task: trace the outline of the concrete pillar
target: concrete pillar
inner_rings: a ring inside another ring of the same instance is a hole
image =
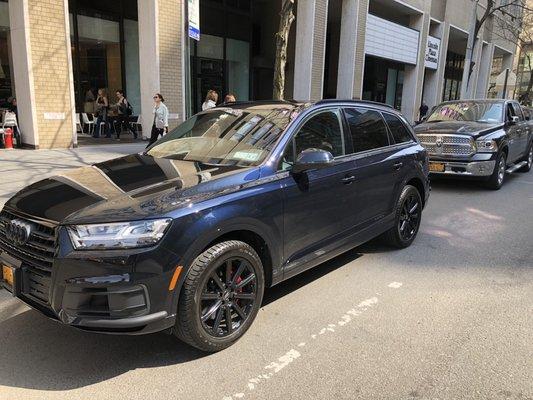
[[[441,102],[444,82],[444,76],[450,27],[449,23],[441,23],[435,30],[435,35],[433,36],[440,38],[439,60],[437,70],[426,70],[425,76],[424,97],[424,101],[430,109]]]
[[[149,137],[153,123],[153,95],[160,92],[165,99],[165,103],[169,110],[170,115],[169,124],[170,129],[176,126],[185,117],[184,80],[184,34],[183,17],[184,13],[183,0],[156,0],[152,1],[138,1],[138,14],[139,32],[143,32],[139,37],[140,82],[142,123],[143,137]]]
[[[430,23],[430,13],[425,13],[411,16],[411,28],[417,29],[420,33],[419,38],[417,65],[406,65],[404,72],[404,79],[402,97],[401,111],[408,120],[412,122],[416,120],[418,116],[418,112],[422,99],[422,93],[425,69],[424,62]]]
[[[299,100],[317,100],[322,98],[323,92],[324,68],[328,4],[328,0],[306,0],[297,2],[296,37],[296,42],[294,76],[294,99]]]
[[[475,97],[475,93],[476,89],[480,66],[482,49],[483,43],[481,39],[478,39],[475,44],[473,53],[472,58],[472,62],[474,62],[474,65],[472,69],[472,72],[469,77],[468,67],[465,63],[465,68],[463,72],[463,81],[461,89],[461,99],[471,99]],[[468,82],[468,85],[465,84]]]
[[[358,93],[354,93],[355,86],[356,64],[356,58],[358,23],[358,19],[360,0],[343,0],[342,5],[342,11],[340,35],[339,54],[337,90],[337,98],[344,99],[350,99],[358,96]]]
[[[39,0],[18,0],[9,2],[9,10],[14,77],[19,115],[19,123],[24,145],[31,148],[67,148],[76,145],[76,133],[71,51],[67,0],[49,0],[44,7]]]
[[[362,97],[364,77],[365,53],[366,27],[369,5],[369,0],[359,0],[359,4],[357,22],[358,20],[357,27],[356,50],[354,76],[353,97],[360,100]]]
[[[492,67],[494,52],[494,44],[484,44],[481,52],[481,56],[475,94],[475,98],[483,99],[487,97],[488,88],[489,84]]]

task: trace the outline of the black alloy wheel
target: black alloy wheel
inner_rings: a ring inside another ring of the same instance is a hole
[[[240,328],[249,317],[258,295],[257,290],[257,278],[251,265],[245,258],[233,257],[222,262],[210,275],[206,281],[200,297],[199,308],[199,313],[203,328],[212,336],[221,337],[227,336]]]
[[[394,226],[384,233],[382,237],[387,244],[399,248],[405,248],[411,245],[418,233],[421,221],[423,205],[421,195],[419,191],[414,186],[406,185],[403,189],[395,207],[395,219]]]
[[[229,240],[212,246],[198,255],[187,272],[178,300],[178,311],[174,332],[179,339],[203,351],[210,352],[219,351],[232,345],[244,334],[254,321],[262,302],[265,280],[262,262],[255,250],[249,244],[235,240]]]
[[[411,192],[404,200],[399,219],[398,226],[399,233],[404,241],[410,241],[416,234],[420,225],[421,207],[420,196],[413,192]]]

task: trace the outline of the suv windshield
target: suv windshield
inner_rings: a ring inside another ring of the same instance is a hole
[[[456,103],[446,103],[436,107],[426,121],[427,122],[454,121],[467,121],[485,123],[501,123],[503,116],[503,103],[481,102],[458,102]]]
[[[277,105],[275,106],[257,106],[244,109],[232,108],[217,108],[195,115],[170,132],[148,149],[145,154],[158,158],[195,161],[211,165],[252,166],[260,164],[266,157],[281,134],[285,129],[297,110],[293,105]]]

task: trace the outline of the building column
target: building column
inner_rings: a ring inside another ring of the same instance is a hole
[[[13,67],[21,135],[24,145],[31,148],[68,148],[76,145],[76,131],[72,64],[67,0],[49,0],[44,7],[39,0],[20,0],[9,2],[9,10]]]
[[[141,108],[143,137],[150,137],[153,120],[153,97],[155,93],[161,93],[169,110],[169,129],[176,126],[185,118],[184,79],[184,6],[184,0],[155,0],[153,1],[138,1],[139,45]]]
[[[343,49],[339,53],[337,91],[337,98],[344,99],[349,99],[360,96],[354,92],[355,87],[356,69],[356,55],[358,32],[358,20],[360,0],[343,0],[342,7],[340,37],[339,49]]]
[[[297,2],[296,37],[295,62],[294,73],[294,99],[301,100],[317,100],[321,99],[323,95],[324,67],[326,39],[328,4],[328,0],[307,0]]]
[[[425,69],[425,53],[430,24],[430,13],[425,13],[413,16],[412,15],[410,27],[420,31],[419,40],[417,65],[406,65],[404,73],[404,79],[402,97],[401,111],[408,120],[412,122],[416,120],[418,116],[418,110],[421,104]]]
[[[428,74],[426,73],[424,93],[424,101],[430,109],[442,101],[442,97],[444,82],[444,75],[445,71],[450,27],[449,23],[442,22],[437,29],[436,36],[440,38],[439,60],[437,69]]]
[[[468,66],[465,62],[465,67],[463,73],[463,79],[461,87],[461,99],[471,99],[475,97],[475,94],[480,66],[483,43],[479,37],[475,44],[472,56],[472,61],[474,65],[472,69],[472,72],[469,77],[469,71]],[[469,84],[465,85],[466,81]]]
[[[478,76],[476,87],[475,98],[482,99],[486,98],[487,96],[491,73],[493,61],[494,51],[494,44],[484,44],[481,53],[480,63],[479,67]]]

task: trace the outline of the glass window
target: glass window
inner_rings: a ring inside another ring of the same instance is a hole
[[[290,121],[290,113],[287,108],[253,109],[248,110],[224,108],[216,108],[206,112],[198,113],[170,132],[157,142],[147,151],[148,155],[176,160],[194,161],[209,165],[227,165],[240,166],[259,165],[267,156],[271,150],[273,145],[280,136]]]
[[[383,113],[386,122],[391,132],[394,139],[395,143],[402,143],[411,141],[412,139],[411,135],[408,130],[402,122],[397,116],[387,113]]]
[[[524,116],[523,115],[522,110],[518,103],[512,103],[512,107],[514,108],[515,114],[515,115],[519,117],[520,121],[522,121],[524,120]]]
[[[0,108],[9,107],[11,99],[14,94],[13,91],[12,76],[10,44],[8,3],[6,2],[0,1]]]
[[[426,122],[430,123],[434,122],[451,121],[471,121],[485,123],[497,123],[502,121],[503,108],[501,103],[485,101],[476,102],[470,101],[458,101],[445,103],[435,108],[431,114],[427,119]]]
[[[354,152],[358,152],[370,150],[387,146],[389,145],[389,140],[386,126],[379,112],[372,110],[361,108],[347,108],[345,111],[352,139],[354,150]]]
[[[228,92],[234,94],[239,101],[245,101],[249,99],[249,42],[231,39],[227,39],[226,43],[227,73],[227,82]]]
[[[340,156],[345,154],[344,149],[344,142],[340,122],[337,111],[324,111],[310,118],[300,129],[294,139],[296,156],[306,149],[314,148],[329,151],[335,157]]]

